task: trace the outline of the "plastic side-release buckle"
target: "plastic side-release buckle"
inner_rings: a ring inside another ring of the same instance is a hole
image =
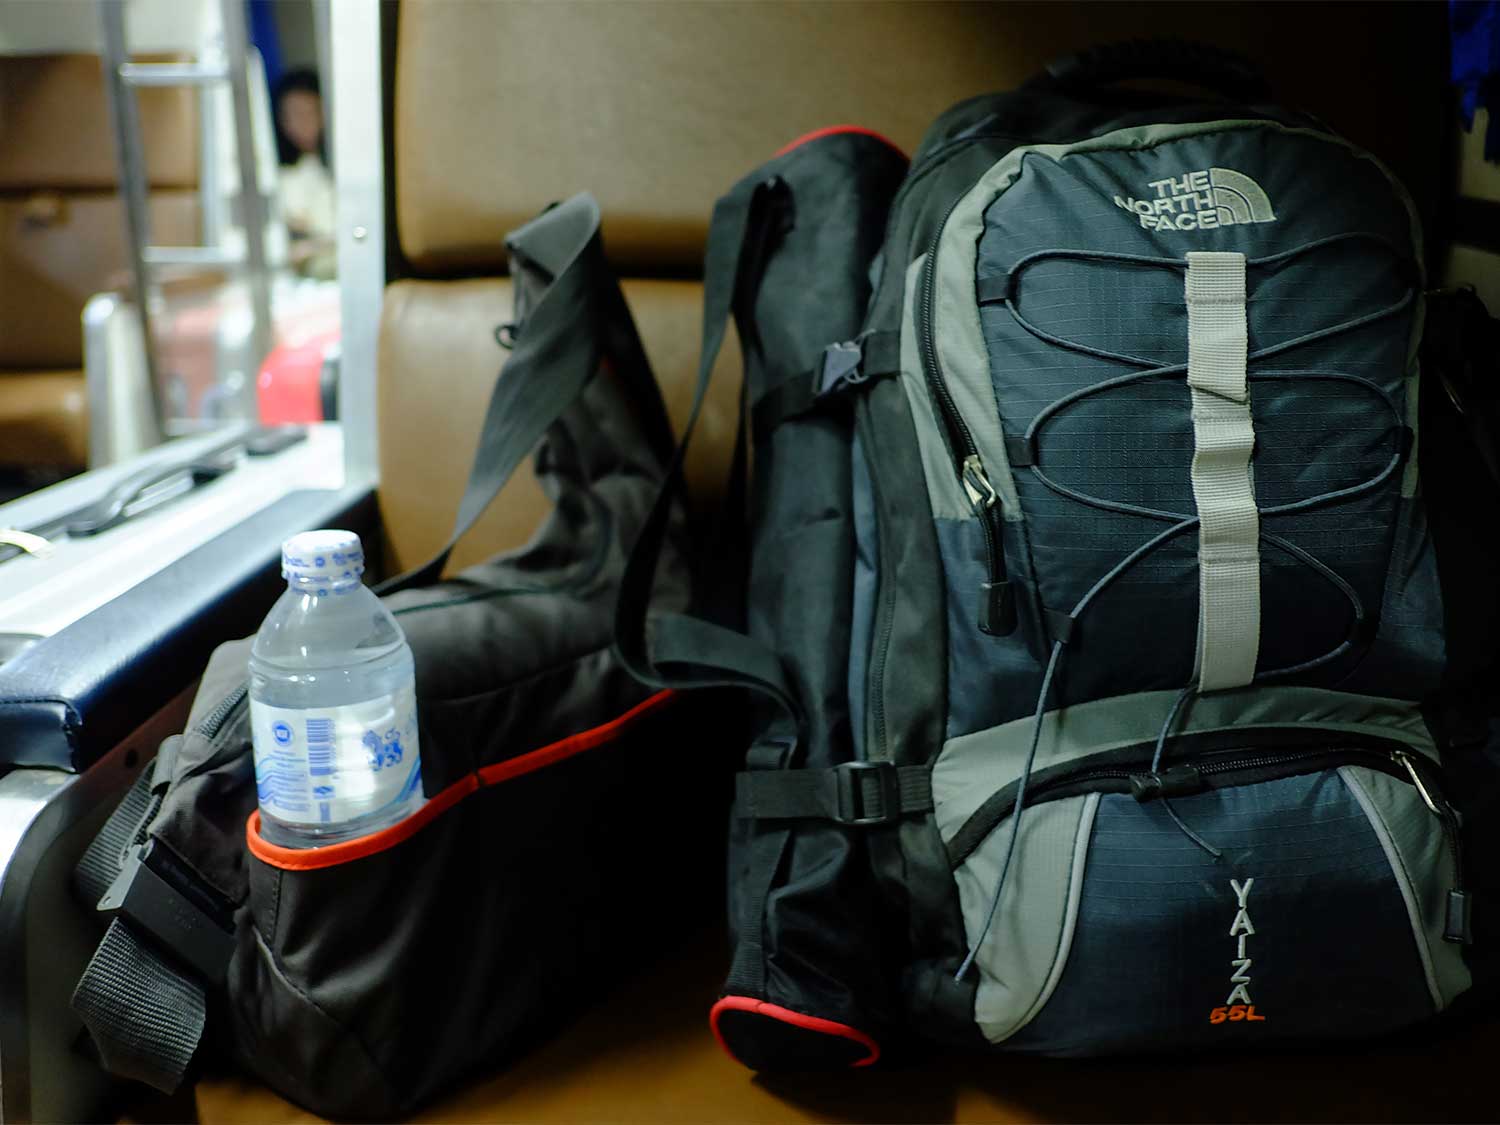
[[[814,397],[820,398],[837,393],[867,381],[862,369],[863,352],[859,342],[845,342],[830,345],[825,348]]]
[[[205,981],[216,986],[222,981],[235,945],[230,906],[217,892],[204,885],[200,877],[166,847],[153,839],[129,852],[120,873],[98,904],[99,911],[125,919],[139,934],[149,937],[157,946],[198,972]]]
[[[894,763],[883,761],[852,761],[835,766],[837,823],[850,826],[868,826],[894,824],[902,817],[901,797],[898,773]]]

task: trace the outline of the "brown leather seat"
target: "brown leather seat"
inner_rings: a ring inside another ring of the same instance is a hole
[[[88,426],[81,313],[90,295],[128,283],[125,216],[116,188],[115,157],[99,57],[90,55],[0,56],[0,465],[75,470],[86,465]],[[154,88],[138,92],[152,194],[151,211],[154,241],[166,244],[198,241],[197,95],[188,89]]]

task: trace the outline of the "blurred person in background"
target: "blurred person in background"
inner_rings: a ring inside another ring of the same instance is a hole
[[[320,278],[332,278],[335,273],[335,186],[324,155],[324,113],[318,78],[310,69],[299,69],[286,72],[275,86],[273,101],[280,165],[279,186],[283,215],[292,239],[291,264],[301,274]]]

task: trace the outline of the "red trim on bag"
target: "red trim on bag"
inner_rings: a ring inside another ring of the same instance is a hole
[[[905,157],[905,152],[891,140],[880,133],[865,127],[853,125],[837,125],[823,128],[810,132],[792,141],[774,153],[772,159],[777,158],[803,145],[827,136],[842,134],[852,134],[868,136],[884,143]]]
[[[388,828],[361,838],[315,848],[287,848],[273,844],[260,837],[260,810],[253,811],[246,822],[246,839],[250,852],[265,863],[285,870],[300,871],[336,866],[389,849],[406,840],[476,791],[550,766],[578,754],[614,741],[627,726],[670,703],[677,693],[667,690],[654,694],[616,719],[508,760],[481,769],[454,782],[426,802],[417,812]]]
[[[750,997],[730,995],[721,998],[712,1008],[710,1014],[711,1029],[719,1045],[732,1059],[736,1057],[725,1041],[719,1026],[720,1016],[727,1011],[742,1011],[771,1018],[803,1029],[847,1039],[866,1048],[868,1055],[850,1064],[852,1068],[872,1065],[880,1056],[880,1045],[871,1036],[848,1025],[796,1012],[786,1008]]]

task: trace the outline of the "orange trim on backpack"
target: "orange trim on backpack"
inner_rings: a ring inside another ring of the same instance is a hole
[[[880,1047],[877,1041],[864,1032],[845,1024],[796,1012],[786,1008],[750,997],[731,995],[722,998],[711,1008],[709,1024],[718,1044],[734,1061],[739,1061],[726,1043],[719,1026],[720,1016],[727,1011],[742,1011],[767,1017],[799,1028],[846,1039],[861,1045],[869,1052],[867,1056],[850,1063],[851,1068],[873,1065],[880,1056]]]
[[[851,134],[868,136],[884,143],[904,157],[906,152],[883,134],[862,126],[850,125],[838,125],[818,129],[795,139],[774,153],[772,159],[778,158],[807,143],[829,136],[843,134]]]
[[[388,849],[402,843],[475,792],[555,764],[580,753],[612,742],[632,723],[652,713],[672,701],[676,693],[668,689],[653,695],[614,720],[512,758],[483,768],[456,781],[431,798],[416,812],[390,827],[363,837],[321,847],[303,849],[282,847],[268,842],[260,834],[260,810],[253,811],[246,822],[247,848],[258,858],[271,866],[293,871],[318,869],[350,862]]]

